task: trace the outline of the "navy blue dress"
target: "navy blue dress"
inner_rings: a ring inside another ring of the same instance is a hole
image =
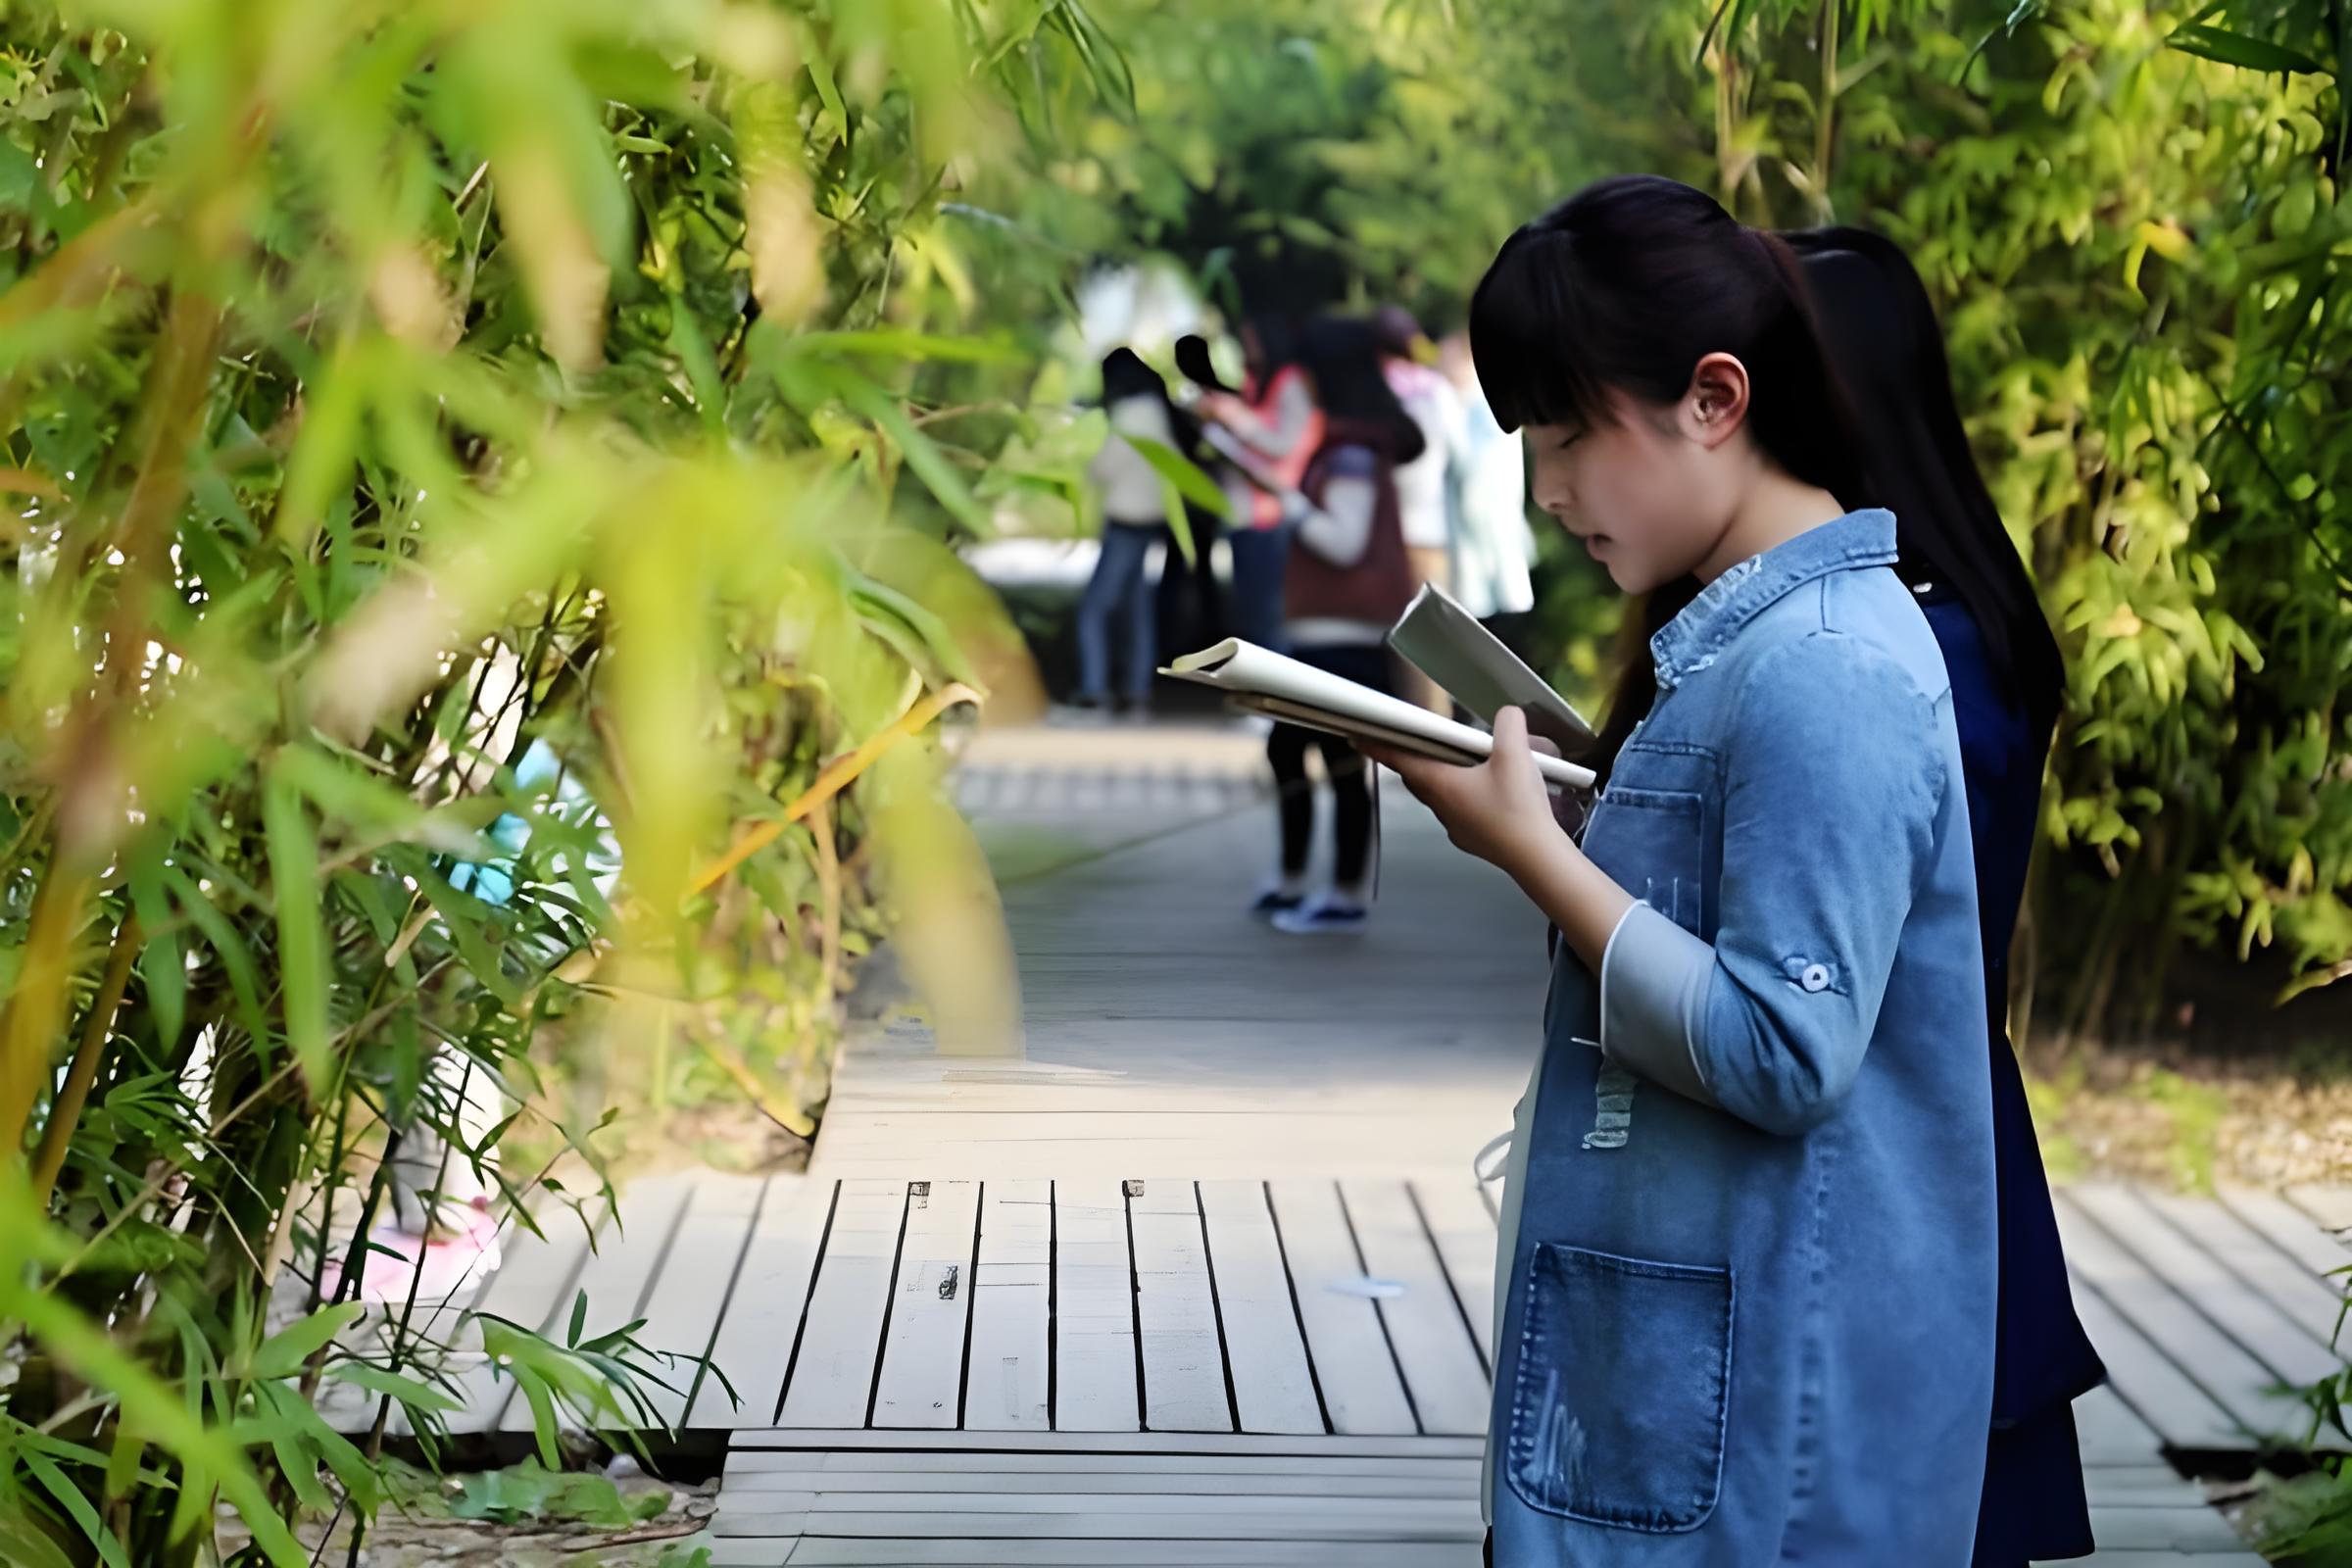
[[[2033,1560],[2086,1556],[2093,1548],[2071,1400],[2105,1380],[2105,1371],[2075,1312],[2052,1203],[2021,1071],[2006,1032],[2007,958],[2034,836],[2044,759],[2023,707],[1996,684],[1977,624],[1963,600],[1937,588],[1921,600],[1944,658],[1952,692],[1972,825],[1986,979],[1999,1237],[1993,1417],[1974,1561],[1977,1568],[2019,1568]]]

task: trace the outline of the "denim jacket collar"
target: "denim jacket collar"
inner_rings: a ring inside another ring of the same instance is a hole
[[[1700,591],[1650,642],[1658,686],[1662,691],[1708,667],[1743,627],[1773,604],[1804,584],[1839,570],[1889,564],[1898,559],[1894,515],[1876,508],[1854,512],[1812,528],[1773,549],[1737,564]]]

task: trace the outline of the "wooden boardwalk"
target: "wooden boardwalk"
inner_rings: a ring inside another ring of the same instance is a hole
[[[691,1370],[662,1415],[689,1432],[727,1433],[732,1450],[711,1542],[714,1563],[1475,1562],[1478,1464],[1492,1356],[1493,1211],[1471,1183],[1350,1179],[902,1182],[707,1176],[641,1183],[597,1252],[563,1229],[516,1247],[480,1299],[485,1309],[556,1330],[585,1289],[591,1331],[643,1316],[650,1347],[713,1361],[735,1390]],[[2221,1202],[2087,1187],[2064,1199],[2083,1310],[2116,1380],[2078,1404],[2104,1564],[2253,1562],[2163,1450],[2249,1448],[2261,1419],[2289,1413],[2238,1365],[2300,1354],[2325,1297],[2316,1268],[2352,1254],[2288,1200],[2237,1193]],[[528,1412],[485,1372],[460,1430],[521,1430]],[[2212,1288],[2223,1251],[2172,1246],[2182,1236],[2228,1249],[2237,1285]],[[2237,1410],[2209,1393],[2235,1366]],[[2299,1294],[2307,1322],[2295,1329],[2277,1298]],[[2249,1211],[2277,1221],[2275,1237],[2243,1219]]]
[[[1229,737],[1182,782],[1093,762],[1113,740],[1054,738],[1044,764],[995,753],[967,773],[966,790],[1004,880],[1026,1002],[1026,1054],[1002,1060],[941,1058],[911,1026],[872,1030],[847,1055],[808,1177],[679,1176],[636,1183],[591,1246],[576,1224],[514,1242],[477,1298],[483,1309],[559,1333],[584,1289],[590,1333],[642,1318],[649,1347],[716,1363],[739,1397],[690,1366],[659,1413],[685,1432],[725,1435],[731,1454],[710,1540],[714,1568],[784,1564],[1472,1564],[1478,1562],[1480,1458],[1491,1356],[1494,1209],[1467,1173],[1472,1152],[1507,1120],[1530,1064],[1543,981],[1541,928],[1505,882],[1456,855],[1399,791],[1385,801],[1384,895],[1396,905],[1355,941],[1281,942],[1240,914],[1272,830],[1244,739]],[[2278,1388],[2328,1371],[2352,1194],[2319,1190],[2192,1199],[2086,1185],[2060,1200],[2080,1307],[2115,1380],[2078,1404],[2104,1568],[2256,1563],[2171,1459],[2248,1453],[2304,1432],[2299,1405]],[[529,1417],[506,1381],[473,1365],[460,1431],[521,1431]]]

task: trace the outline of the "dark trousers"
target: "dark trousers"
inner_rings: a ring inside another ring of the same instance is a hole
[[[1227,534],[1232,573],[1232,612],[1235,634],[1261,647],[1283,651],[1282,615],[1285,572],[1290,543],[1289,528],[1237,527]]]
[[[1174,657],[1207,648],[1228,635],[1224,594],[1214,569],[1214,547],[1222,527],[1222,518],[1200,508],[1187,508],[1187,521],[1195,552],[1189,563],[1171,539],[1157,589],[1156,606],[1159,638],[1164,650]]]
[[[1132,702],[1141,703],[1149,697],[1153,676],[1156,636],[1153,587],[1145,568],[1151,544],[1164,536],[1163,524],[1130,524],[1111,519],[1104,522],[1098,564],[1081,598],[1076,616],[1076,636],[1080,665],[1079,696],[1099,703],[1108,700],[1113,686],[1111,624],[1114,618],[1125,618],[1127,660],[1120,691]]]
[[[1362,880],[1369,866],[1374,824],[1371,772],[1363,758],[1347,739],[1278,721],[1268,739],[1267,753],[1277,783],[1282,871],[1287,875],[1302,874],[1308,865],[1315,813],[1314,796],[1306,770],[1306,754],[1310,744],[1321,751],[1333,789],[1336,833],[1334,880],[1347,885]],[[1296,649],[1295,656],[1302,662],[1384,693],[1392,690],[1387,650],[1377,645],[1336,645]]]

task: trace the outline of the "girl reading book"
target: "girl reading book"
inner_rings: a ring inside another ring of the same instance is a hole
[[[1660,178],[1599,182],[1511,236],[1476,292],[1471,329],[1479,375],[1504,427],[1528,430],[1536,497],[1632,595],[1692,577],[1699,589],[1650,637],[1647,710],[1613,715],[1617,750],[1580,845],[1556,824],[1515,710],[1499,715],[1494,757],[1470,768],[1385,755],[1465,849],[1503,868],[1559,929],[1542,1056],[1513,1147],[1506,1304],[1489,1449],[1494,1562],[1507,1565],[1966,1564],[1974,1536],[1991,1405],[1996,1240],[1984,974],[1961,760],[1943,662],[1916,597],[1897,575],[1894,517],[1870,507],[1853,426],[1817,335],[1793,255],[1697,191]]]

